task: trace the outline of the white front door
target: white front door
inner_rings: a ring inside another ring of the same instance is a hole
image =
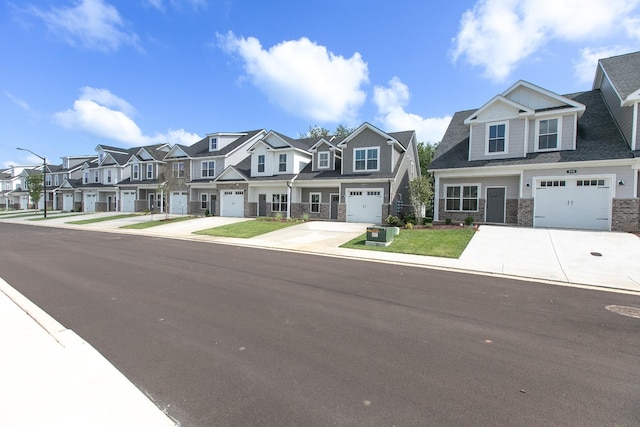
[[[169,213],[174,214],[183,214],[183,215],[188,213],[188,208],[187,204],[188,202],[188,197],[186,192],[172,192],[170,195],[170,207],[169,205],[170,210]]]
[[[382,208],[384,189],[373,189],[363,188],[361,189],[346,189],[346,208],[347,222],[373,223],[378,224],[382,223]]]
[[[534,227],[569,228],[599,230],[611,230],[611,212],[612,202],[610,177],[573,177],[566,179],[551,179],[543,178],[537,179],[535,183],[534,206]]]
[[[224,190],[221,192],[220,209],[220,216],[231,217],[244,217],[244,190]]]

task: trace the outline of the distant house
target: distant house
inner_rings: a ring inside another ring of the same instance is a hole
[[[559,95],[525,81],[518,82],[477,109],[466,110],[455,113],[429,168],[435,178],[435,220],[460,222],[469,216],[479,223],[510,224],[523,226],[636,231],[640,229],[639,171],[640,167],[640,111],[640,52],[599,60],[592,90],[573,94]]]

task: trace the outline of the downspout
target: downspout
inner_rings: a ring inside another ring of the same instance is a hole
[[[293,183],[297,177],[297,175],[296,175],[289,181],[287,181],[288,192],[287,203],[287,219],[291,219],[291,209],[292,195],[292,191]]]
[[[440,179],[438,175],[434,173],[435,180],[434,199],[434,212],[433,221],[435,222],[439,221],[439,191],[440,185],[439,183]]]

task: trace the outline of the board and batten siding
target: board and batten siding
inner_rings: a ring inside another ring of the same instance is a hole
[[[383,173],[390,173],[392,152],[393,148],[389,145],[384,137],[369,129],[365,129],[348,142],[342,152],[342,166],[344,175],[363,173],[358,171],[354,172],[354,149],[361,148],[379,147],[379,171]]]
[[[472,125],[471,136],[469,147],[469,160],[505,159],[508,158],[520,158],[525,157],[524,149],[525,127],[525,120],[521,119],[512,119],[502,121],[498,120],[494,123],[508,122],[507,144],[505,153],[486,155],[486,149],[487,137],[486,135],[488,126],[495,122],[484,123],[480,123]]]
[[[622,107],[620,104],[620,100],[613,87],[607,77],[605,75],[601,87],[601,92],[605,101],[617,124],[626,142],[630,147],[632,142],[633,108],[631,107]]]
[[[559,127],[561,130],[561,135],[560,150],[571,150],[575,149],[575,137],[574,132],[576,121],[576,115],[565,115],[561,117],[561,123],[559,123]]]

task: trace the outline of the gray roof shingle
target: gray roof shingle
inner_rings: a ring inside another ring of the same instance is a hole
[[[620,97],[624,100],[632,93],[640,89],[640,51],[599,60],[602,66]]]
[[[593,90],[564,96],[586,105],[586,110],[578,122],[578,136],[575,150],[529,153],[523,158],[468,161],[469,143],[469,128],[463,121],[476,110],[468,110],[459,112],[454,115],[442,141],[438,146],[435,157],[429,166],[429,170],[493,166],[498,166],[589,161],[608,159],[621,159],[632,158],[633,154],[621,135],[602,98],[600,90]]]

